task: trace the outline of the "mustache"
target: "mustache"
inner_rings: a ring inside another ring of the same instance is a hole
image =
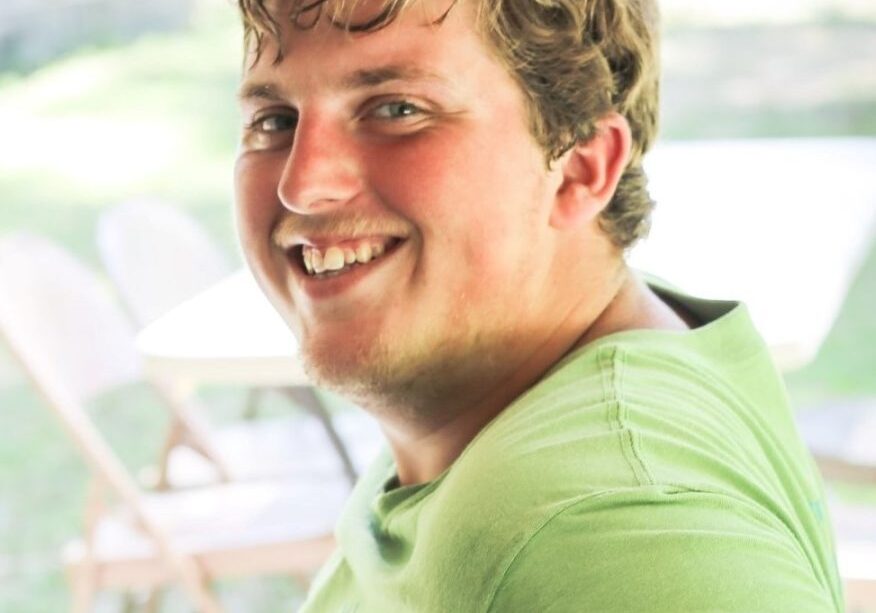
[[[297,237],[318,236],[339,236],[355,238],[378,235],[383,235],[404,238],[408,236],[409,232],[408,228],[397,221],[364,216],[354,213],[334,213],[330,215],[290,215],[283,218],[278,222],[272,231],[271,238],[274,244],[281,246],[288,245]]]

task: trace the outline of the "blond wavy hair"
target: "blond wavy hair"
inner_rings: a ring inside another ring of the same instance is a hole
[[[532,134],[545,152],[547,164],[553,162],[579,142],[586,142],[594,135],[597,120],[613,110],[622,114],[631,126],[633,141],[632,154],[613,198],[600,217],[601,226],[616,246],[625,250],[648,233],[653,202],[647,190],[647,180],[641,161],[657,135],[659,90],[659,19],[656,0],[465,0],[476,2],[478,25],[486,41],[520,85],[528,101]],[[387,26],[404,10],[418,0],[382,0],[375,14],[364,22],[337,17],[353,14],[360,0],[290,0],[287,17],[299,29],[311,28],[319,21],[326,3],[332,2],[332,23],[350,32],[371,32]],[[244,24],[244,45],[259,58],[266,36],[280,42],[280,29],[273,10],[265,5],[272,0],[238,0]],[[443,20],[458,0],[450,0],[447,9],[436,23]],[[281,45],[277,45],[276,63],[282,60]]]

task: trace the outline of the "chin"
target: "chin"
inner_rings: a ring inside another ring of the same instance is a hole
[[[366,390],[376,387],[380,387],[379,382],[386,377],[381,374],[384,369],[378,365],[383,361],[377,356],[381,353],[372,346],[351,344],[350,342],[319,342],[301,339],[301,357],[304,369],[310,379],[318,386],[352,398],[361,396]]]
[[[355,347],[349,345],[302,343],[302,360],[306,371],[316,385],[345,397],[380,418],[434,422],[446,419],[449,399],[470,397],[474,390],[494,377],[497,366],[502,363],[501,352],[490,353],[482,346],[474,352],[470,342],[449,343],[427,338],[415,342],[408,336],[405,344],[372,342]],[[339,355],[338,346],[344,346],[344,352]]]
[[[306,372],[316,385],[339,394],[366,408],[391,408],[396,411],[423,405],[426,400],[436,395],[436,388],[445,388],[449,372],[446,360],[433,355],[427,357],[410,350],[402,352],[397,346],[391,350],[377,343],[370,343],[365,346],[351,346],[347,344],[318,345],[314,343],[302,344],[301,356]],[[343,346],[343,352],[339,351],[338,346]]]

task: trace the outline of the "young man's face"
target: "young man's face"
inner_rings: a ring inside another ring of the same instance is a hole
[[[440,25],[433,23],[449,3],[419,3],[385,29],[362,35],[349,35],[322,20],[313,30],[300,31],[284,23],[285,58],[274,66],[275,48],[269,45],[255,65],[246,70],[242,91],[244,129],[236,174],[239,231],[249,263],[271,299],[298,336],[309,371],[320,383],[364,397],[416,398],[426,395],[450,400],[454,394],[470,394],[526,338],[539,333],[560,314],[553,300],[556,240],[547,220],[561,174],[546,168],[544,154],[531,136],[523,92],[478,36],[469,4],[459,2]]]

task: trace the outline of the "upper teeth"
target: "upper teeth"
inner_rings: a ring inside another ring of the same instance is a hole
[[[383,254],[386,246],[384,242],[376,241],[364,241],[356,245],[333,246],[323,249],[310,246],[303,246],[303,262],[308,274],[318,274],[328,271],[337,271],[342,269],[346,266],[351,266],[356,263],[363,264],[367,263]]]

